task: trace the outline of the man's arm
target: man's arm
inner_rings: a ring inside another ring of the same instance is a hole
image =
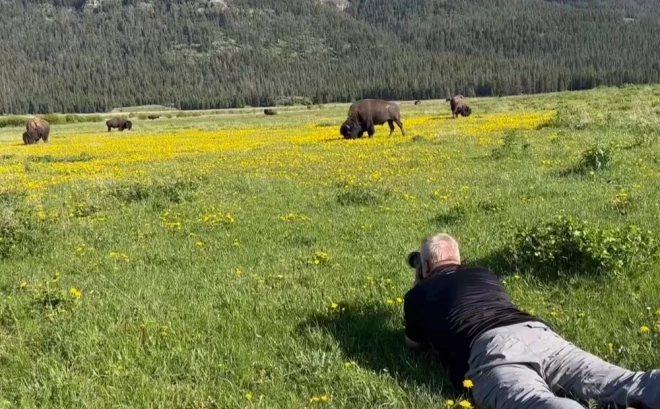
[[[422,319],[423,310],[420,301],[420,294],[415,290],[419,287],[416,286],[406,294],[404,304],[405,336],[405,340],[406,344],[411,350],[418,351],[426,349],[428,346],[428,342],[425,338],[424,330],[422,324]]]

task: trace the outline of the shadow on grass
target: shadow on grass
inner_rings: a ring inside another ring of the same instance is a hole
[[[396,323],[393,310],[375,306],[343,306],[341,311],[334,314],[319,314],[311,317],[301,324],[300,331],[304,335],[311,330],[319,330],[334,337],[347,360],[354,361],[359,366],[380,373],[387,373],[402,385],[423,388],[434,394],[450,393],[454,392],[434,352],[414,353],[408,350],[405,344],[403,331],[394,327]]]

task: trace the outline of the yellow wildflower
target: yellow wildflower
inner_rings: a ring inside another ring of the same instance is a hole
[[[640,328],[640,332],[643,334],[649,334],[650,332],[650,328],[648,326],[644,325],[643,324]]]
[[[446,406],[451,407],[453,407],[455,405],[455,401],[450,399],[445,402]]]
[[[331,310],[332,308],[333,310],[338,308],[340,306],[336,303],[332,302],[330,306]]]
[[[400,304],[403,303],[404,300],[400,297],[398,297],[395,299],[396,303]]]
[[[314,264],[317,265],[329,261],[330,257],[328,253],[326,252],[320,251],[316,251],[318,252],[315,252],[314,260]]]
[[[461,400],[463,401],[459,402],[459,406],[462,406],[460,407],[468,409],[472,408],[472,404],[469,401],[465,400]]]
[[[24,281],[20,283],[19,287],[22,289],[26,288],[28,285],[28,283]]]
[[[247,399],[245,400],[251,401],[253,399],[253,395],[250,393],[246,393],[245,398]]]
[[[463,387],[469,389],[473,387],[474,385],[472,381],[472,380],[467,379],[463,381]]]
[[[70,294],[73,298],[77,299],[81,298],[82,294],[83,293],[74,287],[73,286],[70,290]]]

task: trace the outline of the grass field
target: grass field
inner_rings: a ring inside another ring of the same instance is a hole
[[[344,142],[337,134],[348,105],[289,110],[271,118],[252,111],[209,112],[197,117],[136,121],[133,132],[107,134],[103,122],[54,125],[49,144],[22,146],[20,128],[0,128],[0,408],[438,408],[470,396],[453,393],[432,356],[415,357],[407,352],[402,339],[401,299],[414,280],[404,260],[426,235],[446,230],[457,237],[467,261],[494,267],[520,307],[543,318],[570,341],[613,362],[635,369],[660,368],[660,268],[653,241],[660,230],[660,87],[630,87],[577,93],[473,100],[473,116],[451,121],[446,101],[400,104],[407,136],[388,137],[388,127],[378,127],[374,138]],[[534,228],[557,222],[559,215],[572,219],[571,234],[552,236]],[[539,239],[542,246],[530,251],[521,236]],[[562,267],[558,275],[541,269],[545,262]],[[587,247],[569,247],[586,236]],[[603,151],[582,155],[596,145]],[[553,253],[558,241],[569,243]]]

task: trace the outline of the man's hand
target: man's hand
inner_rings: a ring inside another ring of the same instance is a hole
[[[422,276],[421,266],[415,270],[415,277],[414,286],[415,286],[420,282],[421,282],[423,277]]]

